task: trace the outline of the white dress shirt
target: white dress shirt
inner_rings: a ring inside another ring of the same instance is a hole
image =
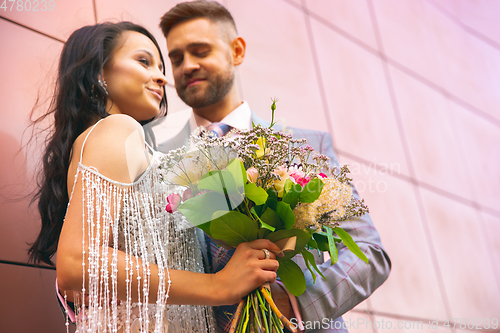
[[[220,122],[241,130],[247,130],[252,128],[252,113],[250,108],[248,102],[245,101],[235,109],[220,121]],[[190,120],[191,133],[198,127],[201,126],[206,127],[212,123],[212,122],[203,117],[192,112]]]

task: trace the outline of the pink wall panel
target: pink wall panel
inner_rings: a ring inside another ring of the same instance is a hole
[[[452,107],[453,121],[461,146],[461,156],[463,156],[463,163],[472,180],[472,190],[479,205],[488,207],[497,211],[500,210],[500,176],[500,134],[498,126],[472,114],[467,110],[457,105],[450,104]]]
[[[409,70],[419,75],[437,85],[441,85],[444,79],[442,75],[439,61],[439,57],[436,53],[436,43],[432,28],[427,22],[426,4],[424,0],[402,0],[398,1],[388,0],[369,0],[373,2],[374,11],[381,37],[380,36],[385,54],[391,59],[402,65]]]
[[[471,208],[457,203],[436,194],[423,190],[422,195],[423,201],[438,259],[450,308],[451,316],[461,318],[495,318],[500,308],[500,293],[491,261],[488,252],[492,249],[484,239],[479,225],[478,212]]]
[[[500,15],[500,2],[496,1],[482,0],[476,0],[472,1],[468,0],[429,0],[430,3],[443,10],[445,13],[466,26],[470,32],[482,39],[489,39],[497,43],[500,43],[500,22],[497,17]]]
[[[453,95],[475,108],[490,115],[500,124],[500,111],[497,107],[500,103],[500,96],[498,92],[500,88],[500,78],[492,73],[500,72],[500,59],[497,55],[500,51],[500,46],[477,38],[469,33],[465,33],[462,27],[458,26],[455,21],[449,18],[431,5],[425,4],[428,24],[432,29],[436,47],[434,51],[443,75],[443,87]]]
[[[341,163],[350,165],[353,183],[370,208],[370,214],[392,261],[393,268],[390,277],[386,283],[369,298],[372,309],[380,312],[424,318],[430,318],[434,316],[445,317],[443,298],[440,292],[435,267],[433,263],[433,254],[426,246],[426,234],[420,221],[418,205],[415,196],[413,185],[409,183],[391,176],[391,173],[367,164],[363,164],[342,156]],[[408,289],[420,291],[408,293]]]
[[[316,74],[306,24],[303,13],[297,7],[278,1],[266,1],[262,0],[245,2],[229,0],[228,7],[233,14],[237,23],[240,35],[246,39],[247,45],[246,55],[244,63],[240,66],[239,71],[244,98],[249,101],[251,108],[260,116],[266,118],[270,117],[271,98],[276,96],[279,100],[276,116],[285,119],[288,126],[298,126],[311,129],[328,130]]]
[[[373,23],[370,14],[369,2],[365,0],[306,0],[307,9],[333,26],[368,45],[374,49],[378,49],[376,38],[373,28]]]
[[[409,175],[408,168],[403,151],[386,81],[382,63],[379,58],[359,47],[355,44],[330,30],[319,22],[312,22],[313,32],[326,94],[333,127],[333,134],[338,148],[377,164],[384,163],[395,166],[399,172]]]
[[[446,317],[497,317],[500,312],[500,246],[496,236],[500,230],[500,36],[500,6],[495,0],[223,0],[234,16],[240,33],[247,41],[246,59],[238,71],[238,88],[259,116],[269,118],[270,97],[279,97],[277,113],[288,125],[330,131],[342,162],[351,164],[352,175],[360,193],[368,202],[374,222],[393,263],[393,269],[388,281],[368,299],[346,315],[346,320],[392,321],[394,328],[399,320],[441,320],[439,329],[400,331],[405,332],[451,332],[442,325]],[[38,91],[44,101],[51,92],[55,68],[62,43],[74,29],[93,22],[128,20],[144,25],[157,37],[167,62],[169,112],[175,112],[187,107],[176,95],[166,52],[166,44],[158,25],[161,15],[179,1],[55,0],[56,10],[41,12],[0,10],[0,76],[0,273],[2,277],[0,287],[0,330],[8,332],[64,332],[64,324],[53,294],[54,272],[9,264],[25,262],[27,243],[33,241],[38,225],[36,211],[29,208],[26,196],[33,187],[33,172],[41,151],[35,144],[28,153],[24,150],[17,154],[30,135],[24,134]],[[371,329],[351,329],[350,332],[383,332]],[[22,320],[26,311],[33,314],[29,320]]]
[[[463,153],[460,145],[455,136],[455,128],[449,119],[454,115],[450,101],[441,95],[420,82],[400,71],[392,67],[390,72],[394,83],[397,102],[400,110],[405,134],[410,149],[410,153],[416,175],[418,179],[428,184],[472,201],[474,197],[472,189],[471,177],[463,163]]]
[[[6,260],[25,261],[27,257],[27,242],[33,241],[38,227],[36,212],[28,209],[29,197],[27,197],[33,189],[34,181],[32,172],[39,159],[37,152],[36,145],[31,145],[29,151],[20,148],[30,139],[29,130],[23,137],[23,133],[29,124],[29,114],[33,108],[38,91],[42,101],[49,96],[45,93],[51,92],[54,71],[57,65],[56,60],[63,44],[4,20],[0,20],[0,34],[5,45],[0,55],[0,65],[2,76],[0,83],[0,98],[2,102],[0,128],[0,157],[2,161],[0,169],[0,218],[4,232],[0,233],[0,259]]]
[[[0,264],[0,273],[2,277],[0,288],[0,324],[2,332],[8,333],[23,332],[52,333],[61,333],[66,332],[65,324],[65,320],[59,308],[54,290],[55,270],[42,270],[31,268],[12,265]]]

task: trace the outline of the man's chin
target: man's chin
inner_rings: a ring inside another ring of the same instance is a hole
[[[200,108],[206,106],[207,100],[205,95],[200,91],[197,92],[199,93],[191,93],[179,94],[179,96],[184,103],[193,108]]]

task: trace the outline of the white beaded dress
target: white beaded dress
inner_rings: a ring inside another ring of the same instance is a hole
[[[82,293],[75,294],[76,320],[76,332],[129,332],[133,333],[146,332],[217,332],[212,308],[207,306],[187,305],[168,305],[168,294],[171,283],[167,269],[186,270],[204,273],[202,254],[195,231],[180,212],[170,213],[166,212],[167,196],[172,193],[178,193],[183,189],[165,185],[161,182],[159,165],[162,153],[151,150],[153,154],[150,165],[140,178],[132,183],[120,183],[106,177],[99,173],[95,168],[86,166],[81,163],[85,142],[93,129],[92,127],[84,141],[75,179],[75,185],[79,176],[82,180],[83,202],[83,235],[89,239],[88,244],[82,245],[82,251],[88,253],[88,261],[84,262],[83,269],[88,270],[88,281],[83,281],[83,286],[88,285],[88,290],[82,286]],[[159,268],[159,283],[156,304],[149,304],[149,294],[140,292],[143,296],[140,302],[134,303],[127,297],[131,294],[132,282],[135,278],[142,290],[149,290],[149,273],[144,274],[142,281],[137,271],[149,272],[149,264],[156,264]],[[117,301],[117,269],[125,269],[126,275],[127,301]],[[126,254],[126,267],[117,267],[117,257],[119,250]],[[131,260],[132,256],[142,259],[142,265],[136,264]],[[88,294],[88,300],[80,295]],[[104,237],[96,237],[100,233]]]

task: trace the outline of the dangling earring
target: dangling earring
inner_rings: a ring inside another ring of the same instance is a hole
[[[109,95],[107,88],[107,84],[105,80],[103,78],[102,81],[99,77],[98,82],[102,89],[104,89],[105,92],[108,97]]]

